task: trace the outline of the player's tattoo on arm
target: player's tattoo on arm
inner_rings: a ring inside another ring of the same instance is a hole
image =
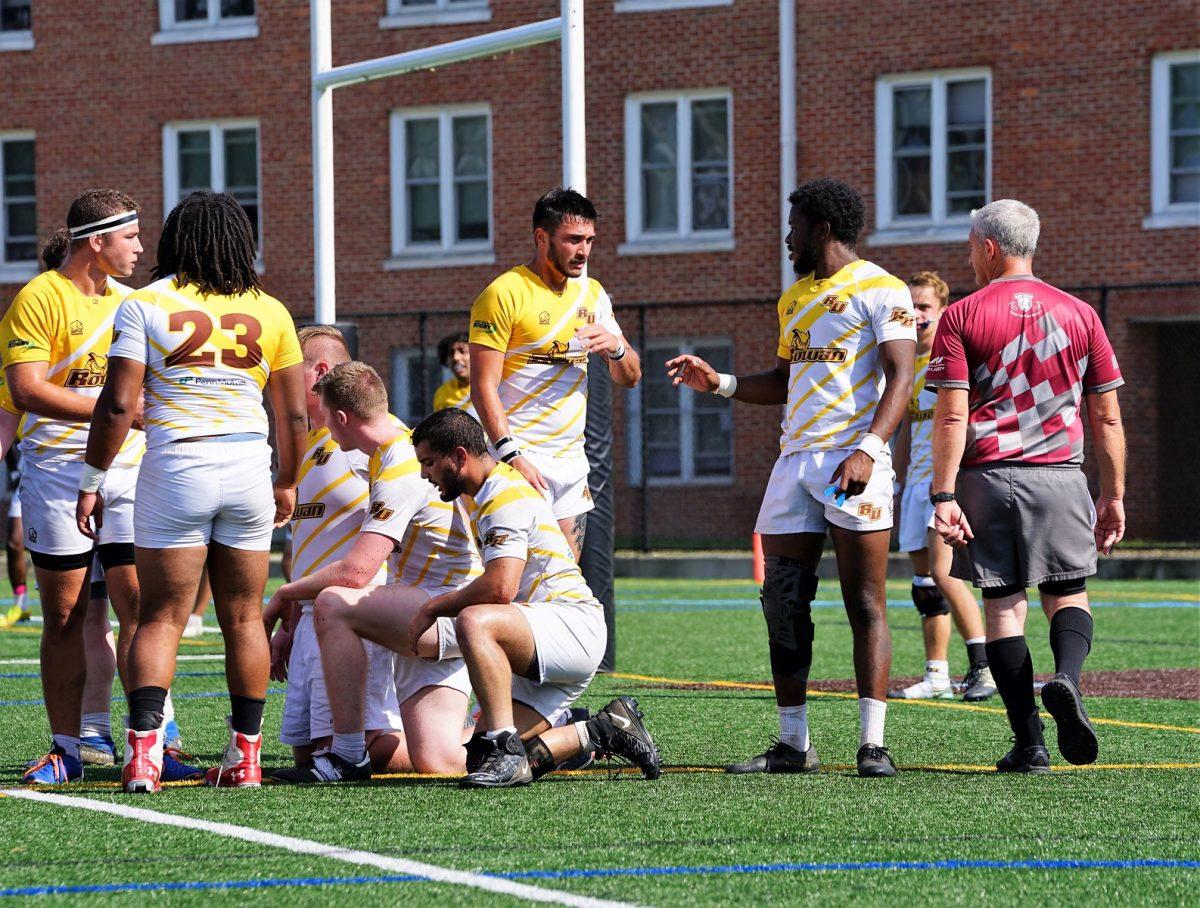
[[[587,517],[587,513],[578,515],[574,518],[574,522],[572,530],[571,538],[572,546],[577,552],[581,552],[586,529]]]

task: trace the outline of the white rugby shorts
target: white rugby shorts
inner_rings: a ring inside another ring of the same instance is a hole
[[[270,447],[262,436],[251,440],[190,442],[170,444],[147,451],[140,469],[139,496],[135,512],[137,547],[156,549],[205,546],[212,540],[237,550],[270,551],[275,511],[272,484]]]
[[[885,449],[875,463],[865,491],[860,495],[848,498],[839,506],[835,495],[825,496],[825,490],[834,484],[831,478],[839,464],[852,453],[852,449],[782,453],[775,464],[765,492],[754,531],[765,536],[800,533],[825,533],[828,524],[855,531],[889,530],[893,522],[893,488],[894,476],[889,452]]]
[[[20,513],[23,521],[26,547],[41,554],[66,556],[87,553],[97,544],[82,534],[77,527],[75,512],[83,463],[82,459],[60,457],[41,459],[27,456],[24,460],[20,491]],[[135,492],[139,469],[135,467],[114,467],[107,472],[103,488],[104,506],[98,545],[134,542]]]
[[[591,511],[594,507],[588,484],[588,465],[586,458],[558,457],[547,456],[524,448],[523,454],[539,471],[549,486],[549,493],[543,493],[549,501],[556,521],[571,518]]]
[[[458,646],[453,618],[439,617],[436,623],[439,653],[437,657],[428,659],[398,654],[395,660],[395,684],[397,700],[401,705],[425,687],[445,687],[462,692],[469,700],[472,691],[469,675]],[[431,598],[460,587],[444,587],[421,591]]]
[[[333,721],[323,674],[317,637],[312,621],[311,606],[306,606],[294,632],[292,649],[288,664],[288,677],[280,736],[282,744],[293,746],[306,746],[314,740],[331,736],[333,732]],[[393,675],[394,653],[372,642],[363,640],[368,659],[368,675],[364,714],[364,730],[403,730]]]
[[[901,509],[898,539],[900,551],[908,553],[928,548],[928,531],[933,525],[934,506],[929,502],[931,479],[906,484],[901,494]]]
[[[10,520],[22,518],[22,510],[18,485],[12,488],[8,508],[8,517]]]
[[[554,600],[536,603],[515,603],[531,629],[536,645],[536,680],[514,675],[512,683],[512,700],[527,705],[549,721],[568,708],[583,694],[593,677],[606,649],[607,634],[602,605],[595,603]]]

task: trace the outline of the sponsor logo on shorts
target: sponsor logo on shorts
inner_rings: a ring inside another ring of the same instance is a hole
[[[504,533],[500,533],[495,530],[490,530],[482,540],[481,547],[502,546],[507,540],[510,534]]]
[[[542,311],[539,315],[539,324],[544,326],[551,324],[551,317],[549,311]]]
[[[27,532],[27,536],[30,542],[37,543],[38,534],[36,528],[30,527]]]
[[[903,327],[914,327],[916,319],[913,312],[903,307],[894,307],[891,311],[887,322],[897,322]]]
[[[838,298],[835,294],[823,299],[819,305],[834,314],[840,314],[845,312],[849,305],[850,300]]]
[[[869,503],[863,503],[858,506],[857,512],[857,516],[872,522],[880,520],[882,516],[882,507]]]
[[[31,345],[31,342],[18,338],[14,338],[8,342],[7,347],[11,349],[18,347]]]
[[[811,336],[809,331],[793,328],[791,334],[789,345],[791,363],[805,363],[820,362],[843,363],[847,358],[847,350],[836,347],[810,347]]]
[[[395,513],[394,509],[389,508],[381,501],[376,501],[371,504],[370,511],[370,517],[375,520],[386,521],[390,519]]]
[[[69,370],[65,383],[65,387],[77,388],[82,387],[97,387],[103,385],[106,377],[108,356],[89,353],[85,359],[82,367]]]
[[[69,326],[69,331],[72,336],[82,336],[84,332],[84,327],[82,321],[77,319],[72,321]]]
[[[316,450],[310,459],[318,466],[324,466],[329,462],[332,456],[332,451],[323,447]]]
[[[489,333],[494,331],[494,325],[490,322],[485,320],[477,319],[472,322],[472,327]]]
[[[581,497],[586,501],[592,501],[592,496],[590,492],[590,489],[585,486],[582,490]]]
[[[326,509],[326,504],[319,502],[307,503],[298,505],[293,512],[292,519],[297,520],[316,518],[322,517],[325,513]]]
[[[1031,318],[1040,316],[1043,312],[1043,305],[1035,299],[1033,293],[1027,292],[1017,292],[1010,301],[1010,314],[1024,318]]]

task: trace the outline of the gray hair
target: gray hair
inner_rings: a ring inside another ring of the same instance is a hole
[[[1040,221],[1037,212],[1028,205],[1013,199],[1000,199],[972,211],[972,231],[981,239],[991,239],[996,243],[1002,253],[1007,256],[1026,259],[1034,256],[1040,231]]]

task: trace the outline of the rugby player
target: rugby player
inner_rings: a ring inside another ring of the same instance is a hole
[[[305,367],[304,382],[309,423],[308,446],[302,462],[293,521],[293,577],[305,577],[350,555],[368,512],[368,457],[360,451],[342,449],[334,442],[322,416],[319,398],[313,386],[334,367],[351,359],[342,333],[332,326],[306,326],[298,332]],[[313,618],[313,599],[295,602],[276,593],[263,615],[272,649],[272,678],[288,682],[280,740],[292,746],[296,767],[312,767],[314,752],[329,749],[333,727]],[[395,690],[393,652],[370,642],[364,643],[368,665],[365,720],[366,743],[374,771],[399,771],[409,767],[394,756],[401,751],[401,721]],[[371,582],[382,584],[386,575],[380,570]],[[278,631],[273,627],[282,618]]]
[[[161,783],[163,701],[175,670],[176,654],[206,562],[226,646],[226,672],[231,699],[230,740],[220,765],[207,771],[206,783],[224,786],[257,787],[261,780],[259,750],[270,659],[261,613],[273,526],[285,524],[294,511],[296,482],[307,435],[302,358],[290,313],[261,288],[250,221],[231,195],[195,191],[169,213],[159,241],[153,284],[130,295],[118,311],[108,377],[98,402],[75,510],[80,531],[88,531],[93,517],[101,533],[108,524],[108,502],[97,494],[129,427],[144,386],[148,451],[141,471],[136,519],[137,568],[143,591],[141,619],[130,655],[129,715],[122,782],[126,791],[157,791]],[[271,398],[280,469],[273,483],[263,389]]]
[[[816,571],[827,533],[832,534],[844,603],[851,627],[861,727],[857,772],[866,777],[894,776],[896,769],[883,740],[892,642],[886,620],[885,582],[893,504],[893,472],[886,440],[891,438],[911,398],[915,357],[915,318],[906,284],[856,254],[856,241],[865,221],[863,203],[855,189],[834,179],[817,179],[792,192],[787,243],[798,280],[778,300],[779,340],[775,367],[743,378],[718,373],[696,355],[682,355],[666,363],[674,383],[758,405],[785,405],[780,454],[768,484],[756,526],[763,543],[765,574],[762,597],[780,725],[779,740],[760,755],[727,768],[731,772],[814,772],[820,765],[808,731],[806,696],[814,632],[810,609],[818,586]]]
[[[142,431],[131,432],[113,452],[114,466],[103,489],[110,503],[110,519],[93,539],[79,533],[72,513],[94,406],[105,377],[115,311],[129,290],[114,279],[131,276],[141,252],[137,202],[113,189],[88,190],[73,202],[66,218],[71,240],[66,257],[57,268],[40,273],[17,294],[0,324],[0,348],[14,411],[23,413],[20,430],[23,459],[21,503],[26,545],[34,566],[44,618],[41,647],[43,689],[52,738],[50,752],[24,775],[27,782],[57,785],[83,777],[79,742],[85,671],[84,625],[89,595],[88,577],[94,549],[108,573],[108,585],[120,627],[117,648],[117,668],[127,680],[127,656],[138,614],[138,587],[133,561],[133,500],[138,464],[146,447]]]
[[[437,486],[445,503],[467,496],[472,532],[483,556],[484,572],[467,585],[431,598],[414,615],[407,635],[417,653],[435,627],[443,640],[453,634],[462,653],[481,712],[482,726],[468,744],[464,787],[506,787],[527,784],[582,754],[618,755],[634,762],[648,780],[659,777],[662,759],[642,720],[636,701],[619,696],[591,718],[553,727],[589,685],[604,652],[607,637],[602,605],[591,595],[549,504],[513,466],[493,460],[479,422],[460,410],[444,409],[428,417],[414,430],[413,441],[422,476]]]
[[[469,335],[463,331],[443,337],[437,345],[438,362],[452,373],[451,377],[436,389],[433,400],[433,409],[438,410],[447,407],[456,407],[473,413],[470,391],[470,358]]]
[[[1056,674],[1042,689],[1042,702],[1056,722],[1059,752],[1071,764],[1094,763],[1100,749],[1080,692],[1082,667],[1092,645],[1093,627],[1085,580],[1096,571],[1098,550],[1107,555],[1124,535],[1125,441],[1116,389],[1125,383],[1103,325],[1094,308],[1033,276],[1033,259],[1041,230],[1037,211],[1016,200],[1003,198],[973,211],[968,256],[980,290],[948,308],[935,338],[925,384],[938,389],[933,435],[935,527],[944,540],[955,547],[952,574],[981,588],[985,606],[988,659],[1012,729],[1014,747],[996,763],[998,772],[1048,773],[1050,762],[1033,688],[1033,665],[1024,630],[1028,607],[1026,587],[1037,584],[1048,621]],[[1100,472],[1100,497],[1093,504],[1084,472],[1084,431],[1079,408],[1087,395],[1087,417]]]
[[[458,587],[479,573],[479,559],[471,543],[467,518],[461,505],[444,502],[420,474],[406,425],[389,414],[385,385],[375,370],[365,363],[351,362],[336,366],[315,384],[322,418],[337,446],[369,456],[368,497],[353,544],[343,557],[281,587],[267,606],[315,598],[314,616],[333,724],[332,745],[328,751],[314,754],[311,766],[276,772],[272,778],[287,782],[336,782],[370,778],[371,770],[364,731],[364,699],[373,683],[369,640],[398,654],[395,685],[403,726],[403,752],[396,757],[418,772],[446,774],[461,772],[464,765],[463,735],[470,693],[469,680],[448,625],[432,629],[420,642],[419,658],[413,656],[407,632],[413,614],[431,597]],[[386,562],[388,584],[371,585]]]
[[[509,464],[551,502],[553,512],[577,560],[585,530],[586,513],[593,508],[587,481],[588,463],[583,447],[587,393],[587,359],[590,352],[605,356],[612,378],[623,387],[634,387],[641,376],[639,355],[627,344],[614,317],[611,300],[598,282],[583,275],[592,249],[598,215],[591,201],[572,189],[554,189],[538,199],[533,214],[534,253],[530,261],[499,276],[476,299],[471,310],[470,345],[470,398],[498,459]]]
[[[952,699],[956,693],[950,681],[948,655],[951,615],[964,640],[968,655],[968,672],[958,688],[967,702],[985,700],[996,693],[986,656],[984,628],[977,603],[964,583],[949,574],[952,553],[932,528],[933,507],[928,500],[932,471],[932,418],[937,392],[925,386],[925,375],[939,318],[949,301],[949,286],[934,272],[923,271],[908,280],[917,321],[917,354],[913,395],[896,436],[894,453],[896,473],[900,484],[899,548],[908,554],[913,567],[912,598],[921,618],[926,660],[924,679],[889,695],[898,699]]]

